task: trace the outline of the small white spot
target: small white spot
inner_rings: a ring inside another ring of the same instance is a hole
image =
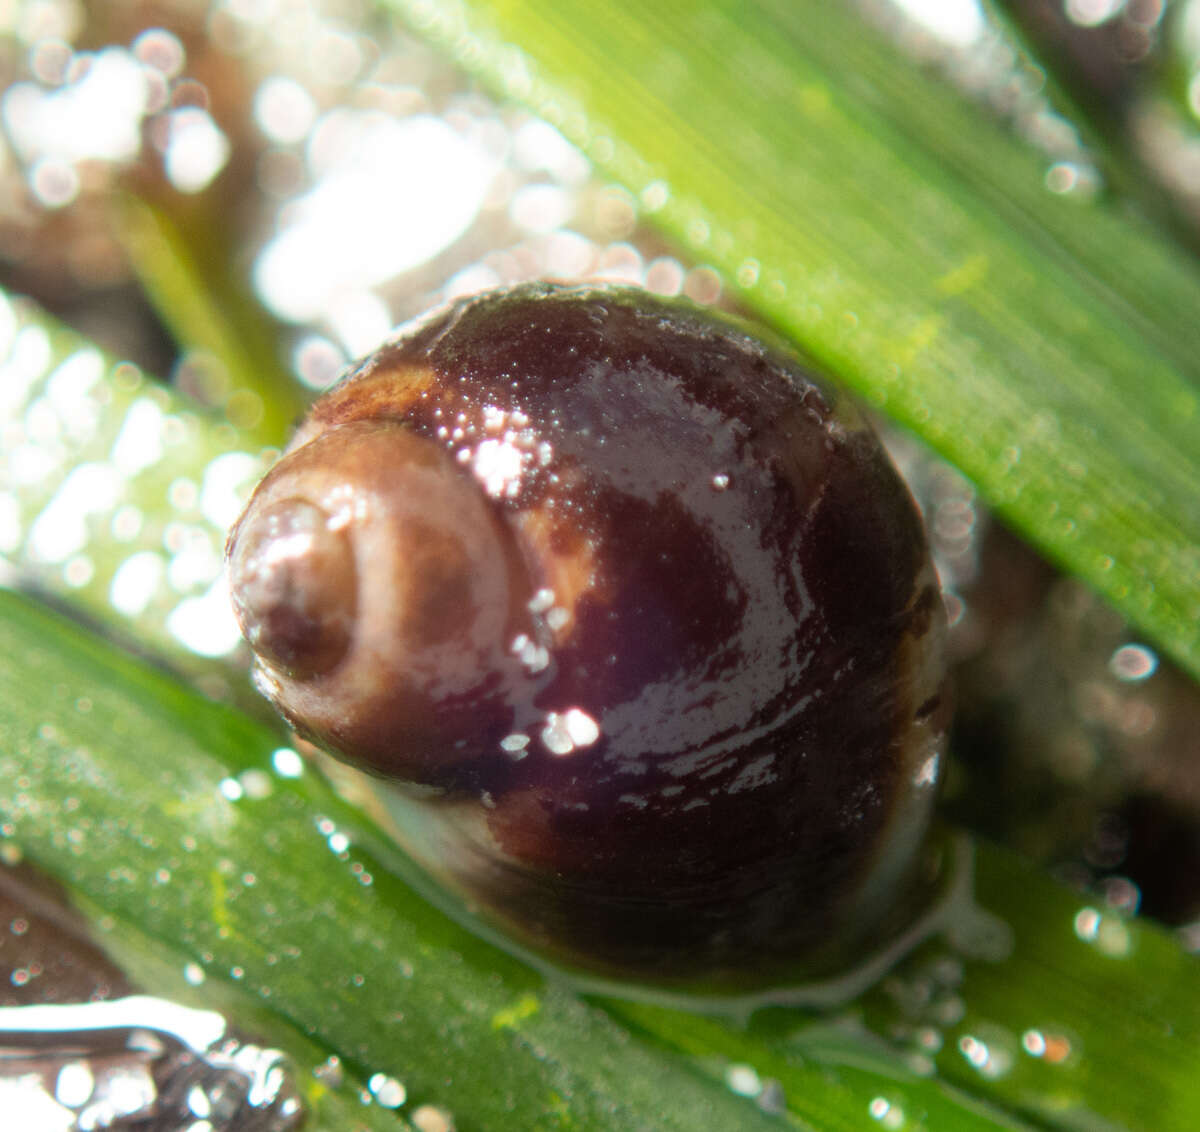
[[[981,1069],[987,1064],[989,1057],[988,1047],[985,1043],[970,1035],[964,1035],[959,1042],[959,1049],[968,1062],[977,1069]]]
[[[537,673],[545,669],[549,664],[549,654],[547,649],[537,645],[523,634],[515,639],[510,650],[519,657],[531,673]]]
[[[564,720],[568,735],[575,746],[589,746],[596,742],[600,734],[600,728],[596,721],[584,711],[578,708],[571,708],[565,713]]]
[[[303,760],[297,752],[290,748],[279,748],[272,753],[272,766],[276,774],[284,778],[294,779],[302,776],[304,766]]]
[[[500,740],[500,747],[515,760],[525,757],[530,739],[528,735],[523,733],[513,733]]]
[[[415,1109],[411,1115],[411,1122],[418,1132],[455,1132],[455,1127],[452,1115],[448,1110],[434,1105],[424,1104]]]
[[[1074,919],[1074,929],[1078,938],[1085,942],[1094,942],[1097,937],[1102,915],[1095,909],[1088,906],[1079,910]]]
[[[720,473],[713,476],[711,482],[712,488],[718,492],[723,492],[730,486],[730,478],[728,474]]]
[[[935,785],[938,779],[940,757],[936,752],[924,761],[914,777],[913,784],[918,787]]]
[[[120,472],[127,476],[132,476],[158,462],[163,454],[163,437],[164,413],[158,405],[146,398],[139,398],[130,406],[120,431],[113,445],[110,456],[112,462]]]
[[[110,526],[114,538],[119,541],[126,542],[132,541],[141,531],[144,520],[143,514],[139,508],[131,504],[124,504],[115,511]]]
[[[1122,918],[1116,914],[1102,915],[1096,908],[1084,907],[1075,915],[1074,926],[1077,937],[1084,942],[1094,944],[1100,952],[1112,958],[1125,958],[1132,950],[1132,939],[1128,929]]]
[[[230,153],[230,145],[226,137],[206,110],[195,106],[185,106],[173,112],[170,117],[169,139],[164,163],[167,176],[175,188],[187,193],[198,192],[206,188],[226,164]]]
[[[204,516],[218,528],[224,531],[237,518],[250,490],[263,471],[260,459],[243,452],[230,452],[217,457],[209,463],[205,470],[200,493],[199,506]]]
[[[184,47],[177,37],[163,28],[152,28],[140,33],[133,43],[133,54],[140,62],[158,71],[168,78],[172,78],[182,72],[186,58]]]
[[[58,1074],[55,1086],[55,1098],[60,1103],[71,1108],[77,1108],[85,1104],[92,1094],[95,1083],[93,1073],[85,1061],[73,1061],[63,1065]]]
[[[1157,670],[1158,659],[1155,653],[1146,646],[1131,644],[1118,648],[1111,656],[1108,667],[1111,673],[1118,679],[1124,682],[1137,682],[1148,678]]]
[[[510,218],[517,227],[533,233],[550,233],[565,226],[571,218],[575,205],[572,194],[560,185],[535,182],[522,186],[511,196],[508,209]]]
[[[542,588],[537,591],[529,602],[527,607],[531,613],[538,614],[545,612],[553,606],[555,601],[555,594],[553,590],[548,588]]]
[[[667,202],[669,198],[669,188],[663,181],[654,181],[645,187],[641,194],[641,200],[644,208],[649,212],[654,212],[662,208]]]
[[[953,47],[966,48],[981,38],[987,30],[987,24],[978,0],[894,0],[907,16],[938,39]]]
[[[886,1129],[895,1130],[902,1128],[905,1122],[904,1110],[899,1106],[890,1102],[885,1097],[874,1097],[868,1107],[868,1112],[871,1117],[881,1123]]]
[[[235,779],[231,778],[224,778],[218,785],[218,789],[223,796],[228,800],[232,802],[238,801],[242,798],[244,793],[242,785]]]
[[[187,983],[192,986],[198,986],[204,983],[206,979],[206,975],[202,967],[198,964],[194,962],[188,962],[184,967],[183,972],[184,978]]]
[[[256,91],[253,108],[256,123],[266,136],[276,143],[289,144],[301,141],[308,133],[316,120],[318,107],[305,87],[294,79],[279,75],[266,78]]]
[[[167,629],[183,644],[201,656],[220,657],[234,651],[242,637],[234,616],[225,577],[222,573],[202,596],[183,599],[167,617]]]
[[[760,1076],[752,1066],[744,1064],[734,1064],[727,1068],[725,1076],[727,1087],[737,1095],[747,1097],[756,1097],[762,1092],[762,1082]]]
[[[245,771],[238,777],[246,797],[258,800],[268,797],[273,791],[272,781],[265,771],[256,768],[252,768]]]
[[[1066,0],[1065,8],[1068,18],[1078,25],[1085,27],[1096,27],[1118,15],[1126,0]]]
[[[251,671],[251,679],[254,686],[264,698],[271,700],[276,699],[281,691],[278,679],[267,669],[257,664]]]
[[[398,1108],[404,1104],[407,1096],[405,1086],[394,1078],[378,1072],[369,1079],[368,1086],[376,1101],[383,1107],[391,1109]]]
[[[72,588],[81,588],[87,585],[95,575],[95,566],[88,556],[79,553],[68,560],[64,567],[63,573],[64,579],[68,586]]]
[[[556,632],[564,628],[570,620],[570,614],[564,607],[556,607],[549,610],[546,616],[546,624],[551,630]]]
[[[571,738],[564,718],[557,713],[550,713],[547,717],[546,725],[541,733],[541,740],[551,754],[560,756],[572,753],[576,746]]]
[[[186,1098],[188,1107],[192,1115],[202,1119],[207,1123],[207,1119],[212,1113],[212,1106],[211,1101],[207,1093],[201,1085],[195,1084],[189,1090]],[[194,1132],[195,1126],[194,1124],[187,1132]]]

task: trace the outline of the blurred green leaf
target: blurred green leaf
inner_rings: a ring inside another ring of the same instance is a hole
[[[311,770],[293,778],[274,769],[279,733],[209,701],[22,598],[0,591],[0,830],[9,845],[64,883],[94,919],[103,941],[155,992],[192,995],[181,974],[189,961],[207,972],[202,996],[264,1023],[271,1039],[311,1066],[313,1048],[337,1054],[360,1081],[382,1071],[404,1082],[413,1103],[439,1103],[458,1114],[459,1128],[615,1128],[767,1127],[769,1110],[783,1108],[804,1128],[852,1128],[884,1104],[929,1127],[1022,1128],[1021,1112],[1058,1127],[1189,1128],[1200,1094],[1194,1066],[1200,1035],[1195,963],[1157,928],[1089,907],[997,850],[982,847],[974,879],[951,904],[945,933],[929,940],[877,989],[824,1024],[794,1009],[767,1009],[746,1027],[653,1005],[590,1004],[447,919],[402,883],[395,849]],[[1052,1060],[1029,1045],[1031,1031],[1070,1048]]]

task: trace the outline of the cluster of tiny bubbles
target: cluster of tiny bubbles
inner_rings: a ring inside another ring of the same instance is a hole
[[[875,1096],[869,1103],[867,1107],[869,1116],[884,1128],[890,1130],[904,1129],[907,1120],[904,1109],[901,1103],[895,1100],[890,1100],[883,1096]]]
[[[364,1104],[374,1104],[386,1109],[401,1109],[409,1100],[406,1086],[396,1077],[383,1072],[377,1072],[370,1075],[360,1098]],[[455,1123],[452,1111],[441,1105],[426,1102],[410,1107],[405,1113],[409,1123],[418,1132],[455,1132]],[[338,1055],[331,1055],[312,1070],[313,1076],[326,1088],[337,1090],[342,1088],[346,1080],[345,1069]]]
[[[373,875],[362,861],[356,860],[351,855],[352,843],[350,836],[331,819],[323,815],[318,815],[314,821],[315,829],[325,841],[328,849],[339,861],[347,864],[352,877],[363,887],[370,887],[374,882]]]
[[[1015,47],[1009,30],[994,25],[980,0],[861,0],[860,7],[905,53],[934,66],[960,90],[1004,122],[1048,159],[1044,185],[1053,193],[1089,199],[1102,188],[1102,177],[1073,124],[1056,110],[1046,92],[1045,72]],[[1068,0],[1077,5],[1107,3],[1111,0]]]
[[[993,1080],[1007,1076],[1019,1067],[1022,1057],[1048,1067],[1069,1067],[1077,1064],[1083,1050],[1078,1038],[1051,1024],[1033,1025],[1018,1033],[992,1021],[970,1015],[963,991],[966,967],[961,957],[949,952],[934,952],[884,978],[880,989],[896,1011],[887,1031],[900,1049],[908,1052],[910,1069],[923,1076],[935,1072],[934,1059],[953,1052],[982,1077]],[[1112,958],[1125,958],[1131,953],[1131,936],[1126,922],[1137,908],[1137,888],[1124,880],[1110,886],[1102,903],[1080,906],[1071,922],[1076,939]],[[881,1097],[872,1101],[871,1115],[884,1123],[896,1109],[895,1098]],[[886,1127],[903,1127],[899,1122]]]
[[[305,1112],[290,1064],[279,1051],[253,1045],[228,1030],[224,1017],[212,1011],[194,1009],[166,999],[138,995],[122,998],[77,1003],[21,1005],[0,1007],[0,1054],[0,1091],[6,1127],[74,1132],[137,1127],[148,1132],[291,1132],[304,1124]]]

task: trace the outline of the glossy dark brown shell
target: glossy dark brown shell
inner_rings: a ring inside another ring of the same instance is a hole
[[[883,929],[895,892],[906,884],[934,792],[946,719],[941,653],[942,609],[916,508],[873,434],[850,405],[785,353],[711,313],[634,290],[532,285],[466,300],[441,311],[370,357],[316,404],[274,477],[316,441],[330,454],[369,427],[397,427],[434,449],[473,489],[498,531],[495,558],[508,557],[503,634],[491,653],[505,659],[447,714],[442,748],[428,728],[414,751],[411,726],[388,715],[404,697],[356,696],[354,647],[339,670],[307,680],[294,700],[282,686],[276,700],[297,727],[378,776],[421,785],[418,802],[397,801],[406,843],[428,867],[508,923],[521,940],[576,966],[667,983],[699,976],[736,985],[744,973],[833,969]],[[389,582],[359,560],[358,591]],[[403,461],[387,474],[388,490],[405,491]],[[295,706],[323,698],[329,710],[317,719]]]

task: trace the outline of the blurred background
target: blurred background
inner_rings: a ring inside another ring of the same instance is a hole
[[[616,280],[738,311],[738,281],[682,254],[652,226],[654,203],[608,180],[552,125],[483,92],[467,74],[369,0],[0,0],[0,581],[39,594],[220,698],[260,714],[220,573],[224,530],[309,400],[406,320],[449,298],[539,276]],[[1200,698],[1194,685],[1080,583],[1059,574],[990,517],[966,479],[881,421],[885,436],[925,512],[949,606],[959,706],[943,812],[952,820],[1014,846],[1079,886],[1097,886],[1113,907],[1157,916],[1200,952]],[[1196,247],[1200,221],[1200,0],[862,0],[862,17],[1044,154],[1046,192],[1085,196],[1117,187],[1168,223],[1182,245]],[[1096,142],[1122,156],[1116,166],[1093,159]],[[97,379],[110,362],[122,367],[115,386]],[[206,446],[202,474],[196,474],[195,446]]]

